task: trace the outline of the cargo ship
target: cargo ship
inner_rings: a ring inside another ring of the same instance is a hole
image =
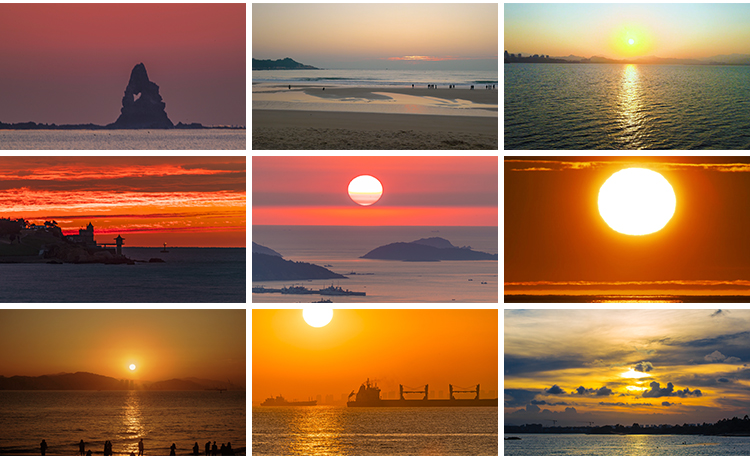
[[[317,404],[317,400],[298,402],[290,402],[284,399],[281,395],[274,398],[267,398],[264,402],[259,405],[264,406],[314,406]]]
[[[349,399],[355,395],[355,400],[347,400],[347,407],[498,407],[498,399],[479,399],[480,385],[476,385],[476,388],[472,390],[454,390],[453,385],[449,384],[449,399],[429,399],[428,395],[429,385],[425,385],[423,390],[404,390],[403,385],[399,385],[400,395],[400,399],[390,400],[380,398],[380,388],[378,388],[376,383],[371,383],[368,378],[367,381],[361,385],[357,393],[353,391],[349,394]],[[403,395],[409,393],[424,393],[423,399],[406,399]],[[475,393],[475,397],[471,399],[454,398],[455,393]]]

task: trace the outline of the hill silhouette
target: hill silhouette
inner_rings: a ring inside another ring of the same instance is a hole
[[[497,254],[491,254],[472,250],[471,247],[456,247],[444,238],[433,237],[405,243],[401,242],[388,244],[377,248],[360,257],[366,259],[375,259],[409,261],[473,260],[498,260]]]
[[[331,279],[346,278],[345,276],[333,272],[323,267],[309,263],[289,261],[277,256],[270,255],[256,252],[252,254],[252,281],[293,280],[324,279]]]
[[[156,390],[203,390],[207,389],[244,390],[242,387],[226,382],[195,378],[174,379],[152,383],[146,382],[138,382],[131,380],[119,380],[114,378],[86,372],[77,372],[75,373],[64,373],[34,377],[30,376],[16,376],[8,377],[0,376],[0,390],[128,390],[133,389]]]
[[[273,256],[282,257],[282,255],[275,251],[267,247],[261,245],[254,242],[252,242],[252,253],[259,253]]]
[[[252,61],[252,70],[282,70],[315,69],[319,69],[312,66],[299,63],[290,58],[287,58],[275,60],[260,60],[253,58]]]

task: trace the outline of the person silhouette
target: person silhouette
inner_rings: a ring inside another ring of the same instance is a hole
[[[142,438],[140,438],[138,444],[139,456],[143,456],[144,454],[144,446]]]
[[[217,444],[216,446],[216,441],[214,441],[212,447],[212,456],[216,456],[218,451]]]
[[[84,454],[85,456],[85,445],[83,440],[81,439],[79,443],[79,455],[83,456]]]
[[[40,444],[40,448],[41,454],[42,456],[46,455],[46,451],[48,447],[46,441],[45,442],[44,438]]]
[[[193,449],[193,455],[198,456],[200,448],[199,447],[198,442],[195,442]]]
[[[227,442],[226,453],[226,455],[233,456],[234,454],[234,453],[232,449],[231,442]]]
[[[226,447],[224,443],[222,443],[220,448],[219,451],[221,456],[225,456],[226,454]]]
[[[205,445],[205,456],[209,456],[210,454],[211,443],[209,439]]]
[[[175,449],[176,451],[176,447],[175,443],[173,443],[170,448],[170,456],[175,456],[176,454]]]
[[[86,456],[92,456],[92,452],[90,449],[86,452]]]

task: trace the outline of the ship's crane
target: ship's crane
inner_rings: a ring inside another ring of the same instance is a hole
[[[553,428],[556,424],[557,420],[547,420],[553,422]]]
[[[429,385],[427,383],[424,387],[424,390],[404,390],[404,386],[400,384],[399,383],[400,397],[401,400],[405,400],[404,395],[406,393],[424,393],[423,401],[424,400],[428,400],[428,389]]]
[[[477,384],[475,389],[469,390],[454,390],[453,385],[449,383],[449,388],[450,400],[456,400],[453,394],[456,393],[476,393],[475,400],[479,400],[480,389],[480,385],[478,384]],[[464,389],[466,388],[462,388],[460,389]]]

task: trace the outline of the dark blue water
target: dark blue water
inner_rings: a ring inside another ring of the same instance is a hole
[[[663,65],[601,64],[504,64],[504,148],[512,149],[749,149],[750,143],[750,66]]]
[[[161,248],[123,248],[123,254],[131,259],[147,261],[155,257],[163,259],[166,263],[138,263],[132,265],[76,264],[57,265],[44,263],[18,264],[0,263],[0,302],[36,302],[57,303],[74,302],[89,303],[112,302],[119,303],[142,302],[172,302],[176,303],[215,302],[246,303],[246,250],[242,248],[169,248],[169,253],[160,253]]]

